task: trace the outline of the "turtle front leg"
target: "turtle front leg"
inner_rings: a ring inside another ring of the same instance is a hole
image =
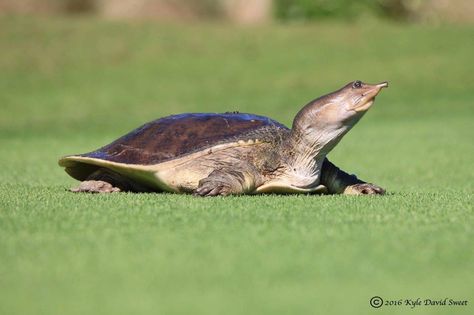
[[[323,163],[321,174],[321,184],[327,187],[329,193],[334,194],[359,195],[381,195],[385,194],[385,190],[379,186],[369,183],[363,181],[359,179],[354,175],[351,175],[341,170],[327,159],[325,159]]]
[[[193,195],[198,196],[216,196],[220,195],[225,196],[232,194],[243,194],[248,192],[255,188],[255,183],[254,176],[248,172],[225,169],[219,169],[211,172],[207,177],[200,180],[197,188],[194,190]]]

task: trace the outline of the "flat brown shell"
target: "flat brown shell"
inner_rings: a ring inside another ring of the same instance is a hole
[[[113,142],[95,151],[77,156],[94,158],[118,163],[148,165],[160,163],[220,144],[258,138],[262,141],[272,141],[272,137],[283,130],[289,130],[285,126],[267,117],[250,114],[238,113],[227,113],[221,114],[205,113],[197,114],[182,114],[165,117],[145,124]]]

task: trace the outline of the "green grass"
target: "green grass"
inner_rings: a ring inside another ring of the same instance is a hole
[[[405,26],[376,23],[295,25],[242,28],[217,24],[193,25],[165,25],[150,23],[105,22],[87,18],[70,20],[55,18],[35,19],[4,17],[0,24],[0,314],[368,314],[374,312],[382,314],[473,314],[474,297],[473,156],[474,43],[472,26]],[[183,195],[151,194],[76,195],[65,190],[76,183],[56,165],[59,156],[93,150],[145,122],[171,113],[238,110],[267,115],[289,125],[302,104],[357,78],[369,82],[390,81],[390,88],[382,92],[373,108],[329,156],[338,166],[388,189],[389,195],[381,197],[313,196],[251,196],[201,199]],[[385,307],[374,311],[367,302],[375,294],[387,299],[428,298],[469,299],[467,307]]]

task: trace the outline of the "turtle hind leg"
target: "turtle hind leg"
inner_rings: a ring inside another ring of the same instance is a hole
[[[120,188],[116,187],[115,187],[111,184],[105,181],[97,180],[87,180],[82,182],[81,182],[79,186],[74,188],[71,188],[69,191],[79,193],[77,192],[96,193],[104,193],[121,192]]]
[[[100,168],[88,176],[85,181],[81,182],[79,186],[75,188],[70,189],[71,192],[101,193],[108,193],[124,191],[137,191],[134,186],[127,179],[120,175],[116,173],[106,169]]]

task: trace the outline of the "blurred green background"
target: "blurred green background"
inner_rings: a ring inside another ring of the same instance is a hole
[[[365,314],[376,312],[383,314],[473,314],[474,279],[473,180],[474,25],[470,21],[469,2],[457,1],[219,1],[112,1],[0,1],[0,229],[0,314]],[[59,156],[89,151],[107,143],[149,120],[171,114],[186,112],[221,112],[237,110],[269,116],[289,125],[297,111],[310,100],[357,79],[369,82],[389,81],[391,86],[379,95],[374,107],[328,156],[337,166],[388,189],[385,197],[311,196],[249,196],[202,199],[184,195],[150,194],[79,195],[65,191],[77,183],[56,165]],[[387,300],[429,299],[469,300],[468,306],[421,306],[412,310],[405,306],[386,306],[374,311],[368,301],[375,294]]]
[[[452,22],[459,23],[472,22],[474,18],[474,3],[470,0],[361,0],[357,1],[345,0],[40,0],[0,0],[0,12],[11,14],[66,14],[70,15],[89,14],[111,18],[129,18],[183,21],[208,19],[235,22],[241,24],[255,24],[267,22],[271,20],[288,21],[310,21],[328,19],[352,20],[374,16],[390,20],[407,21]]]

